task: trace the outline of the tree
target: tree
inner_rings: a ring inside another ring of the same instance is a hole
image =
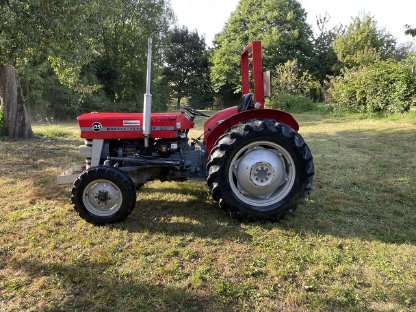
[[[139,1],[131,0],[112,0],[112,9],[104,14],[99,30],[101,53],[94,61],[91,70],[107,96],[113,104],[123,105],[123,110],[137,111],[142,109],[142,100],[145,87],[147,52],[147,40],[150,35],[153,39],[152,79],[153,108],[160,110],[165,108],[167,99],[161,89],[163,68],[163,59],[169,43],[169,27],[172,23],[173,17],[167,1],[161,0],[154,1],[146,0]]]
[[[2,15],[0,27],[0,44],[3,48],[0,52],[0,67],[2,74],[0,78],[6,127],[9,129],[9,136],[29,138],[31,134],[29,117],[25,103],[24,96],[30,92],[30,85],[20,83],[22,77],[41,75],[42,64],[48,61],[48,56],[54,56],[56,61],[57,65],[68,64],[76,64],[76,57],[83,61],[87,60],[87,47],[84,38],[94,38],[86,35],[86,29],[81,26],[90,24],[93,20],[91,3],[80,1],[57,1],[51,0],[40,2],[35,0],[27,1],[10,0],[0,2]],[[77,72],[77,67],[68,66],[59,71],[63,74],[66,70],[67,74],[61,76],[67,78],[69,83],[73,81],[72,74]],[[14,129],[20,125],[21,129]],[[15,112],[10,115],[6,112]]]
[[[210,82],[208,54],[204,38],[199,36],[197,31],[190,32],[186,27],[179,28],[175,27],[171,32],[171,40],[170,47],[167,52],[166,59],[166,65],[164,69],[164,73],[165,79],[170,86],[177,101],[177,108],[179,109],[181,101],[184,97],[190,98],[190,103],[198,108],[202,108],[212,101],[212,92]]]
[[[313,38],[313,56],[311,62],[311,71],[318,80],[319,80],[322,85],[327,77],[328,76],[335,75],[339,73],[340,65],[336,54],[333,47],[335,39],[338,33],[342,32],[339,26],[331,29],[327,29],[327,25],[330,19],[328,15],[318,17],[316,22],[318,27],[319,33],[317,36]]]
[[[22,88],[18,76],[17,72],[13,67],[7,66],[0,66],[0,83],[0,95],[0,103],[2,107],[6,133],[9,137],[14,139],[19,138],[28,138],[32,136],[32,132],[28,111],[24,101]],[[1,120],[0,124],[4,122]]]
[[[407,35],[409,35],[413,37],[416,37],[416,28],[413,28],[409,25],[405,25],[406,30],[405,33]]]
[[[356,17],[346,29],[344,33],[337,35],[334,44],[334,49],[340,62],[348,68],[359,66],[367,65],[381,59],[386,59],[394,55],[396,42],[395,41],[391,34],[382,29],[378,29],[376,21],[371,16],[364,16],[362,17]]]
[[[46,80],[65,86],[69,92],[79,94],[79,105],[85,103],[92,94],[104,91],[111,101],[119,103],[133,102],[135,106],[125,105],[136,111],[144,89],[147,37],[154,36],[154,63],[155,91],[160,93],[162,60],[166,41],[166,34],[172,18],[169,2],[164,0],[111,0],[107,1],[93,0],[89,1],[75,0],[47,0],[43,1],[33,0],[24,1],[16,0],[0,1],[1,10],[0,35],[0,66],[11,66],[16,70],[22,83],[23,95],[22,100],[24,105],[24,97],[40,101],[45,99]],[[105,66],[118,74],[115,78],[101,75]],[[3,75],[0,84],[7,92],[13,92],[6,88],[9,84],[6,80],[9,76]],[[5,102],[3,97],[4,106],[17,106],[17,102]],[[111,91],[111,84],[118,87]],[[157,97],[154,104],[158,104]],[[25,118],[22,114],[19,118]]]
[[[306,21],[306,13],[299,2],[295,0],[241,0],[228,21],[223,31],[215,37],[215,46],[212,56],[212,65],[211,78],[214,89],[223,99],[233,100],[240,91],[239,61],[241,51],[251,40],[262,40],[264,53],[264,67],[270,69],[289,60],[296,60],[301,68],[307,68],[312,55],[312,46],[310,39],[312,32]]]

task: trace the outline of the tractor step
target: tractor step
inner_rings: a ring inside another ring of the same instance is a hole
[[[73,184],[77,178],[82,172],[86,170],[86,165],[75,165],[75,163],[72,167],[66,170],[59,175],[57,177],[57,183],[62,185],[65,184]]]

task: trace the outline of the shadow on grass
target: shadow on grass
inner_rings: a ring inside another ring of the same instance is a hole
[[[139,190],[138,194],[136,208],[126,221],[114,225],[114,227],[132,232],[140,232],[147,231],[151,233],[162,233],[167,235],[178,236],[188,235],[203,238],[217,239],[237,241],[249,241],[253,238],[241,229],[241,223],[232,219],[218,207],[218,204],[209,199],[209,195],[205,184],[200,183],[201,187],[197,189],[190,187],[191,183],[182,183],[178,182],[178,188],[173,188],[169,187],[163,188],[163,193],[172,194],[179,197],[188,196],[192,196],[190,200],[178,202],[174,200],[150,199],[142,199],[146,194],[150,194],[154,189],[148,189],[144,188],[143,193]]]
[[[108,266],[103,264],[85,261],[69,265],[58,263],[45,263],[34,261],[18,261],[13,264],[14,268],[25,271],[30,281],[42,280],[44,277],[51,278],[57,283],[57,290],[60,298],[51,300],[42,298],[42,291],[36,293],[43,304],[39,308],[43,311],[228,311],[230,308],[213,297],[200,291],[197,292],[191,289],[175,287],[161,284],[157,285],[150,281],[144,280],[139,276],[120,276],[114,273],[114,267],[107,273]]]

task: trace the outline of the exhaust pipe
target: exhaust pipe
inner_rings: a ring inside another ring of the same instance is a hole
[[[151,76],[152,54],[152,38],[148,38],[148,49],[147,66],[146,89],[146,93],[144,94],[143,125],[144,143],[146,148],[149,147],[149,139],[151,131],[151,120],[152,100],[152,96],[150,92],[151,82]]]

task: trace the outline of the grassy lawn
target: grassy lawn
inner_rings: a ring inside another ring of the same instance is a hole
[[[316,170],[314,190],[306,204],[280,223],[240,223],[226,216],[212,200],[204,183],[149,183],[138,194],[137,206],[126,222],[104,227],[92,226],[78,217],[70,204],[70,186],[59,186],[55,184],[56,175],[74,162],[78,162],[77,147],[82,143],[75,123],[58,126],[34,125],[37,138],[27,141],[0,141],[0,311],[111,311],[379,311],[416,311],[416,120],[411,118],[369,119],[313,114],[298,115],[302,133],[314,154]],[[202,133],[197,128],[193,136]]]

